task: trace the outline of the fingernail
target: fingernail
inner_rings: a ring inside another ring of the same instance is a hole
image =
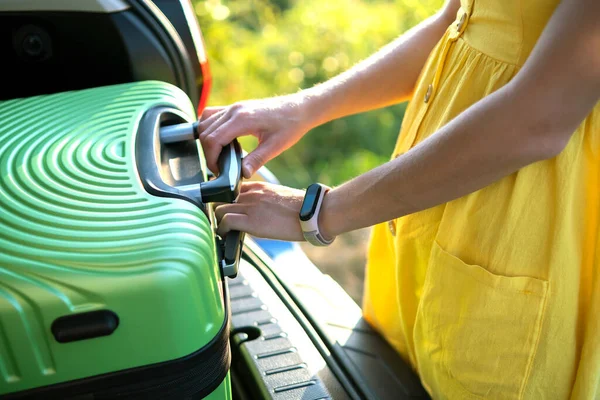
[[[251,177],[253,173],[253,168],[249,166],[244,166],[244,175],[247,179]]]

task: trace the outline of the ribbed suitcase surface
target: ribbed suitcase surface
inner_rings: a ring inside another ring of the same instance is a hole
[[[180,199],[152,196],[143,189],[135,164],[135,141],[140,120],[146,111],[157,106],[176,107],[192,120],[195,115],[190,101],[180,89],[164,83],[149,81],[0,102],[0,275],[0,395],[122,371],[188,358],[216,340],[223,332],[227,320],[220,273],[217,264],[213,229],[204,213],[198,206]],[[211,366],[200,374],[209,374]]]

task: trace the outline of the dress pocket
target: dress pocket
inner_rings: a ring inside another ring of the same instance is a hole
[[[481,266],[467,264],[434,243],[420,305],[417,313],[414,336],[418,367],[423,382],[435,398],[464,399],[521,399],[538,344],[548,291],[548,281],[527,277],[511,277],[495,275]]]

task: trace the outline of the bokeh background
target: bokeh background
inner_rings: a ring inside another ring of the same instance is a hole
[[[442,0],[193,0],[194,5],[207,50],[213,79],[213,86],[208,105],[226,105],[243,99],[260,98],[292,93],[324,81],[351,67],[441,8]],[[317,181],[333,186],[338,185],[389,160],[404,114],[406,103],[396,105],[334,121],[311,130],[296,146],[269,162],[267,166],[283,184],[302,189]],[[318,248],[301,244],[309,257],[321,270],[336,279],[357,302],[361,303],[366,248],[370,230],[366,229],[342,235],[329,248]],[[241,140],[244,150],[251,151],[256,145],[255,139],[248,137]]]

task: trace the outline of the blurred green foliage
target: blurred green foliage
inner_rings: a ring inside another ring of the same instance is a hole
[[[194,0],[195,9],[207,49],[213,80],[213,86],[208,105],[224,105],[249,98],[261,98],[291,93],[327,80],[365,58],[436,11],[443,4],[442,0],[210,0],[204,1]],[[405,103],[333,121],[314,129],[296,145],[267,164],[284,185],[303,188],[316,180],[330,185],[338,185],[389,160],[405,110]],[[247,152],[254,148],[256,141],[248,137],[241,140]]]

